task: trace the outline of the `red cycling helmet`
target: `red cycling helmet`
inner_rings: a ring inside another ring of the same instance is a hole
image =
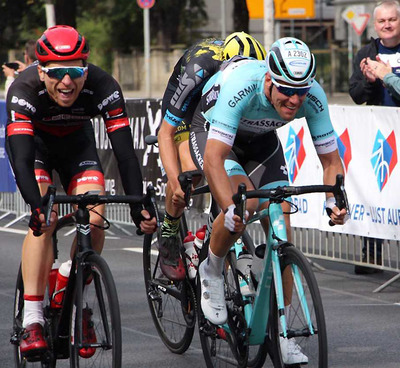
[[[89,57],[89,46],[84,37],[77,32],[77,30],[72,27],[64,25],[59,25],[48,28],[38,40],[36,44],[36,55],[38,60],[42,65],[50,61],[85,60]]]

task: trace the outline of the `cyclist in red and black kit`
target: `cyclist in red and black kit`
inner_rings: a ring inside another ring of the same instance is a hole
[[[89,55],[89,44],[74,28],[67,26],[55,26],[46,30],[36,44],[36,53],[39,64],[37,68],[27,68],[12,85],[7,96],[8,123],[7,128],[7,150],[19,189],[24,199],[31,209],[28,233],[23,243],[22,256],[22,269],[24,284],[24,316],[23,325],[26,331],[21,340],[20,351],[26,357],[35,356],[47,349],[47,344],[43,336],[42,327],[44,323],[42,305],[46,284],[53,260],[51,236],[56,224],[57,213],[52,213],[50,225],[46,225],[40,199],[52,182],[52,171],[57,171],[65,191],[72,195],[94,190],[104,193],[104,176],[97,152],[91,119],[98,114],[102,114],[119,168],[125,194],[142,195],[143,191],[141,173],[138,160],[134,150],[131,131],[127,117],[123,95],[119,85],[111,76],[101,69],[86,62]],[[100,253],[104,243],[104,231],[97,227],[103,225],[104,206],[99,206],[90,216],[93,248]],[[131,215],[134,222],[144,233],[153,233],[156,228],[156,222],[142,206],[131,206]]]
[[[211,76],[217,73],[223,61],[238,55],[264,60],[266,55],[264,47],[252,36],[244,32],[236,32],[227,36],[225,40],[210,38],[200,40],[186,50],[175,66],[163,97],[162,106],[163,120],[158,135],[158,140],[160,151],[160,155],[168,180],[165,204],[166,212],[161,230],[160,249],[160,266],[165,276],[174,281],[181,280],[185,277],[185,269],[182,260],[179,256],[179,249],[176,238],[179,231],[179,222],[185,206],[185,199],[178,180],[179,171],[196,170],[196,166],[192,161],[189,148],[189,134],[191,121],[195,110],[200,100],[202,89]]]

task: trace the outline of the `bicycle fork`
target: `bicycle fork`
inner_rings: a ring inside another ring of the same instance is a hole
[[[272,203],[269,209],[270,219],[270,230],[268,236],[269,244],[273,244],[271,254],[272,266],[272,270],[274,278],[274,285],[275,285],[278,314],[283,335],[286,338],[292,336],[288,336],[287,317],[285,314],[285,308],[283,284],[282,272],[279,258],[280,256],[280,249],[284,244],[288,244],[287,239],[286,227],[283,215],[279,204]],[[314,335],[314,329],[312,324],[311,317],[300,275],[297,265],[290,265],[291,269],[291,277],[293,277],[293,282],[299,298],[303,315],[308,325],[310,334]],[[273,228],[275,232],[271,231]]]

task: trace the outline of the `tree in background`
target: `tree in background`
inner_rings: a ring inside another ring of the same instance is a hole
[[[9,49],[21,49],[27,40],[33,38],[39,38],[46,28],[45,2],[54,2],[56,15],[56,23],[68,25],[75,27],[89,39],[91,50],[90,61],[110,72],[112,65],[112,56],[114,51],[125,53],[130,53],[135,49],[143,49],[143,12],[135,0],[0,0],[0,55],[5,59]],[[205,24],[207,17],[204,0],[157,0],[150,12],[150,20],[152,44],[167,50],[174,44],[183,44],[188,45],[202,36],[196,32],[196,28]]]
[[[249,33],[249,13],[247,5],[246,0],[234,0],[233,18],[234,22],[234,30]]]

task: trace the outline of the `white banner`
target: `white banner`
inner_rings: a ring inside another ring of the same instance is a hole
[[[338,226],[330,227],[324,209],[325,194],[304,195],[292,198],[298,206],[300,211],[290,217],[293,226],[345,233],[394,240],[400,240],[400,163],[398,157],[400,150],[400,109],[391,107],[363,106],[347,106],[331,105],[329,109],[346,175],[345,184],[350,206],[350,218],[344,226]],[[295,185],[303,185],[322,184],[322,168],[311,139],[305,119],[298,119],[279,129],[278,134],[282,142],[288,167],[289,180]]]

